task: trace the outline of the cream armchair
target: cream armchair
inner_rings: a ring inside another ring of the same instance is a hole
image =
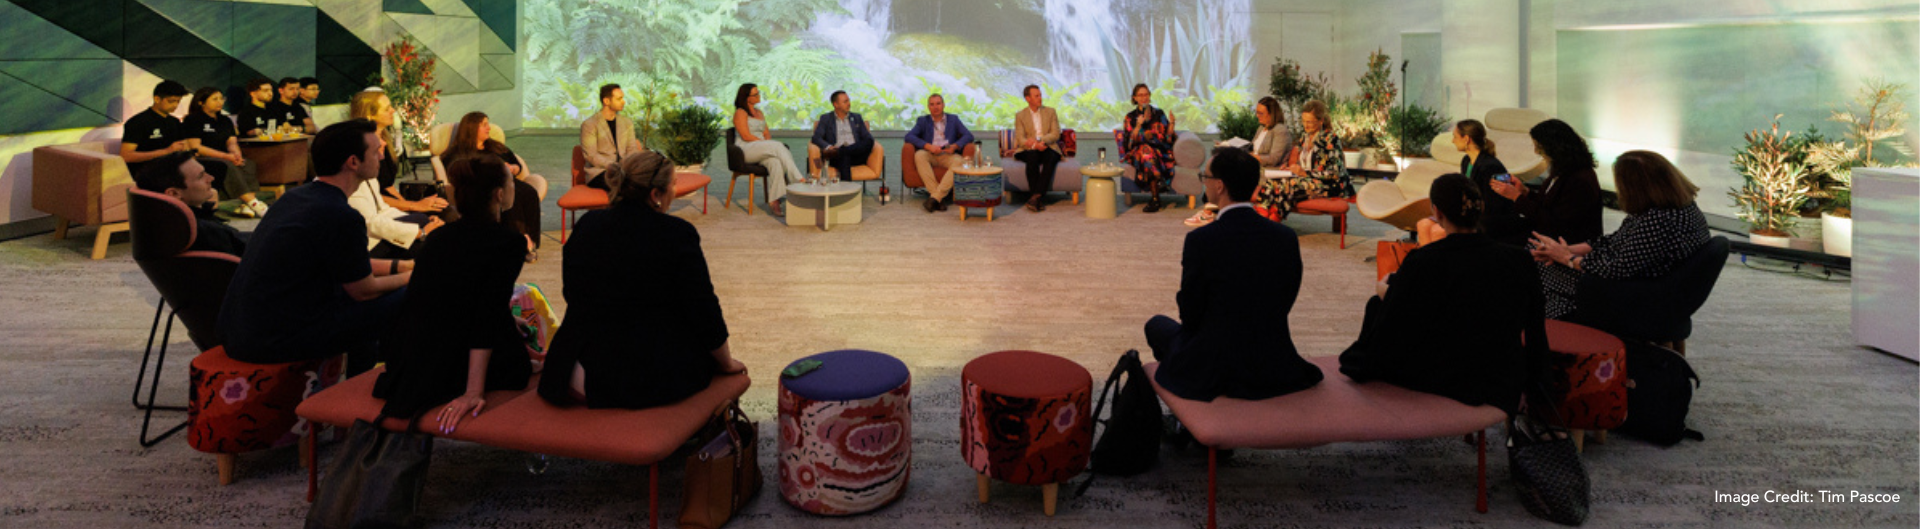
[[[885,151],[876,142],[865,165],[856,165],[850,168],[851,175],[839,175],[839,180],[861,183],[864,194],[867,183],[882,180],[885,173]],[[821,148],[808,141],[808,172],[811,178],[819,178],[824,170],[832,170],[822,158]]]
[[[64,239],[71,224],[98,226],[91,257],[96,260],[104,258],[111,234],[128,230],[127,190],[135,186],[125,161],[119,155],[120,141],[100,141],[38,147],[33,150],[32,204],[35,209],[51,214],[56,218],[55,239]]]
[[[1513,176],[1523,181],[1530,180],[1544,174],[1547,168],[1545,160],[1535,152],[1529,130],[1538,123],[1551,119],[1550,115],[1536,109],[1512,108],[1497,108],[1487,112],[1482,122],[1486,126],[1488,138],[1494,142],[1496,156]],[[1431,142],[1430,149],[1432,159],[1457,168],[1459,161],[1464,155],[1453,147],[1451,128],[1436,136]]]
[[[1432,160],[1421,159],[1405,169],[1393,181],[1377,180],[1370,181],[1357,192],[1356,205],[1362,215],[1407,231],[1414,231],[1419,220],[1429,217],[1432,213],[1428,196],[1432,182],[1442,175],[1453,172],[1457,172],[1457,168]]]
[[[436,182],[447,182],[446,170],[439,156],[446,151],[451,141],[451,135],[456,124],[435,125],[429,132],[429,151],[432,156],[431,163]],[[548,181],[542,176],[535,173],[525,160],[516,154],[516,163],[524,169],[519,179],[531,185],[543,202],[548,193]],[[503,129],[497,125],[489,123],[489,138],[504,144],[505,137]]]

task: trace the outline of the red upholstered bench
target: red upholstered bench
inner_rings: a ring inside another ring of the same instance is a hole
[[[674,405],[641,410],[588,409],[583,407],[555,407],[530,390],[488,392],[487,404],[480,416],[464,419],[455,431],[444,438],[527,452],[649,467],[649,527],[658,527],[659,463],[695,434],[718,411],[737,400],[751,384],[746,374],[716,377],[707,389]],[[377,416],[385,401],[370,396],[376,377],[384,370],[376,369],[341,383],[304,401],[296,413],[314,422],[348,427],[356,420],[369,420]],[[430,415],[419,420],[420,432],[435,434],[440,431],[437,417]],[[309,461],[309,501],[317,478],[317,462]],[[384,426],[395,431],[405,426],[400,419],[389,419]]]
[[[1155,391],[1199,443],[1208,447],[1208,528],[1215,527],[1217,472],[1216,451],[1220,449],[1298,449],[1335,443],[1404,440],[1472,435],[1479,453],[1476,510],[1487,511],[1486,456],[1485,429],[1503,421],[1507,414],[1494,406],[1468,406],[1447,397],[1419,392],[1380,382],[1356,383],[1339,372],[1338,356],[1308,359],[1322,370],[1325,378],[1320,384],[1302,391],[1269,399],[1253,401],[1222,397],[1206,403],[1177,397],[1155,382]],[[1145,365],[1150,380],[1157,372],[1158,362]]]
[[[1340,234],[1340,249],[1346,249],[1345,238],[1347,230],[1347,215],[1350,205],[1349,199],[1334,197],[1310,199],[1296,204],[1295,212],[1299,214],[1332,216],[1334,220],[1334,227]]]

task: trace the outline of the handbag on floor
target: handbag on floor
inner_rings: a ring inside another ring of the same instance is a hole
[[[702,432],[700,449],[688,457],[684,485],[685,494],[678,522],[680,528],[713,529],[722,526],[753,498],[761,488],[762,478],[757,462],[757,429],[740,408],[737,401],[711,419]]]
[[[1507,446],[1510,470],[1518,496],[1528,512],[1542,519],[1565,525],[1582,525],[1589,515],[1590,497],[1590,480],[1567,431],[1523,416],[1517,418],[1509,416]]]
[[[391,432],[375,425],[384,423],[386,416],[381,415],[372,422],[357,420],[348,433],[348,437],[332,466],[328,468],[305,522],[306,529],[362,529],[407,527],[416,511],[423,492],[433,444],[432,436],[418,432],[413,421],[409,421],[406,432]]]

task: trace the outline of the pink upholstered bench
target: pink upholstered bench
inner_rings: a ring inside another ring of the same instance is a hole
[[[1181,399],[1155,383],[1155,391],[1199,443],[1208,447],[1208,528],[1215,527],[1217,472],[1216,451],[1220,449],[1286,449],[1309,448],[1333,443],[1405,440],[1455,436],[1473,436],[1479,454],[1476,510],[1484,513],[1487,509],[1485,429],[1503,421],[1507,414],[1494,406],[1468,406],[1447,397],[1423,393],[1380,382],[1356,383],[1339,372],[1338,356],[1308,359],[1322,370],[1325,379],[1313,388],[1275,398],[1253,401],[1222,397],[1209,402]],[[1158,362],[1145,365],[1150,380],[1157,371]]]
[[[538,382],[530,383],[529,390],[488,392],[481,416],[464,419],[453,433],[442,437],[512,450],[649,467],[649,527],[658,528],[659,464],[696,433],[719,410],[740,398],[751,383],[747,374],[716,377],[707,389],[673,405],[640,410],[618,410],[552,406],[530,389]],[[314,422],[349,427],[355,420],[370,420],[378,415],[385,402],[370,395],[376,378],[383,370],[377,369],[348,380],[306,399],[296,413]],[[430,414],[419,421],[419,429],[426,434],[440,431],[437,417]],[[318,464],[310,461],[309,498],[310,502]],[[388,419],[386,427],[397,430],[405,425],[398,419]]]

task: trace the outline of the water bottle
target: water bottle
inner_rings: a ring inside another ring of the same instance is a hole
[[[885,205],[888,204],[890,196],[889,188],[885,182],[883,181],[882,185],[878,193],[878,198],[881,205]]]

